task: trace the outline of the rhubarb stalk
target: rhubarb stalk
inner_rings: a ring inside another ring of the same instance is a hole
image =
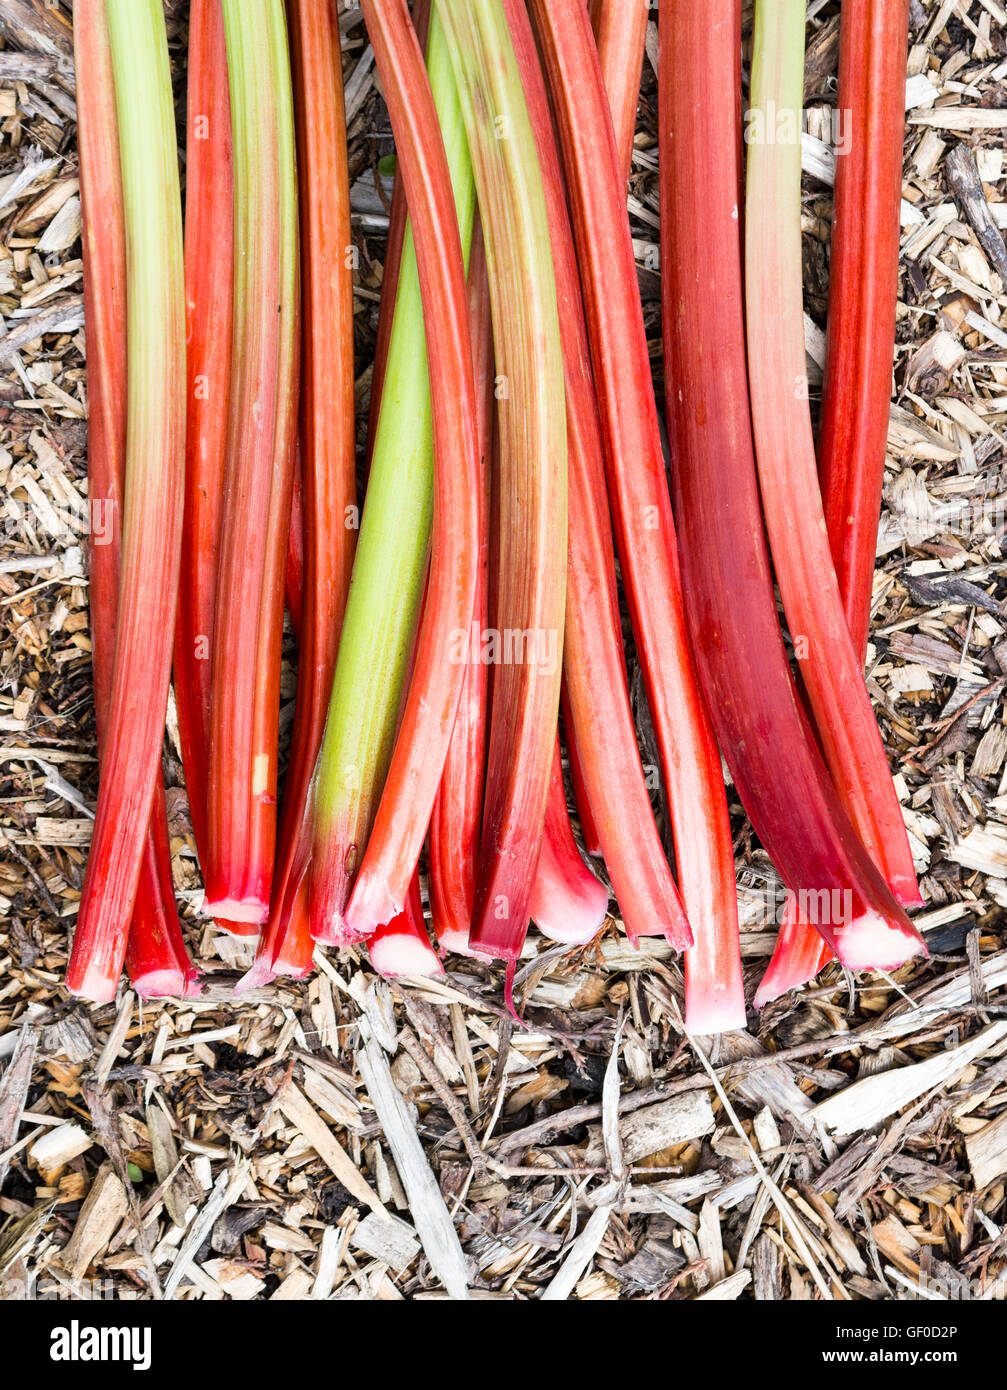
[[[191,0],[187,76],[185,252],[187,356],[187,404],[185,496],[180,579],[173,668],[181,752],[197,855],[205,873],[208,862],[207,820],[212,652],[231,364],[233,241],[231,125],[223,19],[219,0]]]
[[[467,665],[458,652],[458,634],[469,636],[479,563],[479,461],[476,401],[463,260],[448,167],[427,74],[405,0],[361,1],[393,127],[412,228],[426,332],[434,446],[434,497],[430,557],[423,616],[413,660],[413,672],[383,792],[346,914],[346,926],[353,935],[366,936],[402,911],[427,830],[450,741]]]
[[[480,477],[478,490],[479,562],[472,624],[473,640],[465,645],[466,672],[461,698],[429,827],[428,850],[431,914],[440,949],[446,952],[467,952],[474,904],[483,808],[488,710],[488,666],[482,659],[481,636],[489,623],[490,480],[495,407],[492,320],[482,229],[476,220],[468,269],[469,317],[477,407]]]
[[[394,318],[408,212],[401,173],[397,169],[394,181],[383,267],[381,294],[372,370],[368,427],[365,457],[369,465],[373,453],[374,441],[380,414],[380,405]],[[432,0],[414,0],[412,21],[420,47],[426,51]]]
[[[113,999],[122,968],[158,781],[170,672],[181,540],[185,420],[185,316],[180,189],[167,43],[161,0],[107,0],[106,11],[119,134],[126,251],[127,396],[120,581],[110,693],[94,831],[66,982],[70,992],[101,1003]],[[115,424],[105,442],[114,448]]]
[[[826,523],[842,603],[856,654],[863,658],[867,640],[890,400],[890,371],[897,293],[906,55],[908,23],[907,3],[879,4],[853,0],[841,13],[840,76],[843,145],[837,163],[825,383],[818,456]],[[785,912],[772,960],[754,997],[757,1007],[814,977],[832,956],[810,925]]]
[[[572,946],[586,945],[597,935],[607,915],[608,892],[583,861],[572,832],[566,799],[558,737],[555,744],[542,843],[530,903],[531,916],[539,930],[551,940]]]
[[[546,205],[535,143],[501,0],[438,0],[437,11],[444,24],[469,139],[485,241],[493,318],[496,370],[507,386],[499,401],[500,465],[496,611],[500,637],[511,645],[494,674],[482,839],[471,945],[485,953],[516,962],[528,929],[530,900],[542,839],[558,717],[566,579],[567,521],[567,456],[562,354]]]
[[[289,585],[292,552],[300,553],[303,579],[297,626],[299,642],[297,698],[268,923],[259,945],[255,966],[243,982],[248,988],[276,973],[299,976],[310,970],[314,943],[309,929],[303,885],[310,849],[310,787],[321,740],[352,568],[355,530],[347,523],[356,500],[352,268],[349,185],[338,18],[334,4],[326,3],[320,12],[315,0],[291,0],[288,9],[291,29],[297,136],[301,175],[301,231],[303,294],[303,353],[300,446],[302,517],[292,516],[287,571]]]
[[[314,939],[341,945],[346,939],[344,911],[369,834],[391,758],[419,612],[428,551],[433,501],[432,425],[424,325],[412,229],[406,231],[395,312],[367,490],[315,784],[310,897],[311,928]],[[443,33],[435,15],[429,28],[428,71],[453,184],[456,214],[463,254],[468,255],[475,200],[463,123]]]
[[[651,808],[632,715],[621,637],[610,512],[606,495],[604,451],[573,238],[544,82],[523,2],[506,0],[507,13],[536,138],[547,201],[562,333],[567,411],[570,502],[566,636],[564,652],[569,735],[571,728],[581,761],[587,796],[599,842],[630,939],[669,928],[685,934],[689,931]]]
[[[829,550],[819,487],[805,377],[800,202],[801,157],[800,122],[803,82],[805,7],[801,0],[757,0],[749,128],[746,212],[746,314],[753,429],[762,500],[772,557],[795,652],[825,758],[844,805],[868,852],[903,905],[920,904],[908,839],[877,724],[861,672],[861,655],[854,650]]]
[[[893,966],[926,949],[869,857],[840,805],[797,698],[777,618],[768,553],[763,532],[748,401],[738,192],[741,1],[733,0],[721,23],[710,26],[708,14],[688,0],[662,0],[660,12],[660,135],[666,396],[685,591],[700,675],[732,778],[761,841],[823,938],[851,969]]]
[[[856,654],[863,659],[867,643],[890,404],[892,357],[897,297],[909,0],[845,0],[841,12],[838,95],[844,141],[836,161],[825,372],[818,455],[826,522],[841,595]]]
[[[126,358],[126,249],[115,97],[104,0],[81,0],[77,8],[74,38],[84,265],[85,327],[88,368],[88,491],[92,524],[89,535],[89,587],[95,715],[99,749],[104,747],[114,659],[126,439],[127,383]],[[186,953],[176,908],[163,788],[158,777],[129,932],[126,959],[127,972],[141,998],[188,993],[199,973]]]
[[[636,119],[645,51],[649,7],[648,0],[591,0],[590,15],[596,39],[602,75],[609,100],[620,165],[625,182],[631,171]]]
[[[743,1020],[733,849],[719,755],[697,682],[686,630],[673,521],[621,173],[598,60],[585,9],[575,0],[531,4],[556,109],[569,187],[601,421],[618,554],[666,780],[680,888],[697,950],[686,963],[691,976],[692,1028],[709,1032],[708,1020],[731,1018],[735,1027]],[[694,945],[687,927],[670,920],[664,924],[669,941],[680,949]]]
[[[413,873],[404,909],[389,922],[378,927],[368,940],[368,956],[373,967],[387,979],[405,976],[426,977],[443,975],[444,969],[436,952],[431,946],[424,919],[418,873]]]
[[[290,66],[282,0],[223,0],[230,90],[234,164],[234,307],[230,407],[227,428],[226,487],[222,520],[212,662],[208,860],[205,870],[207,911],[240,932],[254,932],[267,915],[275,854],[279,694],[285,566],[288,542],[297,402],[298,316],[297,196]]]

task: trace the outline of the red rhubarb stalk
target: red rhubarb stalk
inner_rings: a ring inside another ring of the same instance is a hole
[[[862,658],[867,642],[890,403],[890,373],[897,295],[908,10],[907,0],[887,4],[851,0],[840,13],[840,152],[837,162],[831,258],[826,370],[818,458],[826,523],[843,607],[856,653]],[[774,955],[754,998],[758,1006],[811,979],[832,957],[810,925],[789,913],[782,923]]]
[[[841,12],[838,102],[843,140],[836,162],[825,373],[818,455],[826,522],[844,609],[858,658],[866,652],[890,405],[892,360],[897,296],[909,0],[845,0]]]
[[[571,199],[619,557],[667,785],[680,888],[697,949],[687,964],[689,1027],[710,1032],[709,1020],[730,1018],[737,1027],[743,1019],[733,848],[719,755],[697,682],[686,630],[675,536],[622,179],[598,61],[585,9],[576,0],[532,1],[557,114]],[[694,944],[680,922],[668,921],[664,924],[668,941],[682,949]]]
[[[594,817],[592,812],[583,769],[583,760],[579,752],[573,726],[573,719],[565,682],[561,701],[566,734],[565,739],[568,756],[572,788],[585,851],[591,856],[598,857],[602,855],[600,840]],[[569,636],[566,645],[569,653]]]
[[[559,743],[557,738],[552,768],[542,843],[530,904],[531,917],[543,934],[552,940],[572,946],[586,944],[596,936],[607,916],[608,892],[583,861],[573,835],[567,807]]]
[[[181,565],[173,669],[181,750],[197,856],[205,872],[208,860],[207,815],[212,650],[231,361],[233,242],[231,125],[223,20],[219,0],[193,0],[190,11],[188,58],[185,241],[187,372],[186,473]]]
[[[292,0],[289,5],[301,190],[301,231],[303,294],[303,366],[299,457],[302,473],[303,523],[292,516],[289,554],[296,549],[302,555],[303,591],[300,608],[297,700],[268,922],[247,985],[260,982],[274,973],[302,975],[309,971],[313,950],[303,885],[310,852],[309,791],[323,731],[353,559],[355,530],[347,523],[356,500],[352,270],[349,183],[338,18],[334,5],[319,7],[314,0]]]
[[[345,916],[349,932],[366,936],[402,911],[428,827],[455,720],[467,666],[457,637],[469,638],[479,563],[479,506],[480,474],[476,400],[463,259],[449,170],[427,74],[405,0],[361,1],[392,123],[414,239],[426,332],[434,436],[435,486],[429,569],[424,607],[409,689],[384,790]]]
[[[240,0],[223,0],[234,154],[234,308],[230,405],[227,427],[226,486],[222,520],[212,662],[208,861],[205,868],[207,912],[248,934],[267,918],[275,854],[279,695],[285,565],[288,544],[297,400],[298,312],[297,201],[291,83],[286,28],[281,0],[249,5]]]
[[[825,758],[844,805],[868,852],[904,906],[921,903],[904,821],[863,677],[861,653],[854,650],[829,550],[820,494],[805,380],[800,203],[800,129],[806,8],[800,0],[757,0],[746,187],[746,314],[753,429],[762,501],[773,562],[794,647]]]
[[[408,218],[405,191],[399,170],[395,175],[387,236],[371,384],[370,406],[365,457],[370,462],[380,414],[380,405],[394,318],[403,248]],[[421,48],[425,50],[429,27],[431,0],[415,0],[412,21]]]
[[[688,0],[661,0],[659,91],[666,394],[685,589],[700,676],[734,782],[755,829],[786,883],[829,946],[852,968],[890,967],[926,949],[867,854],[841,806],[798,701],[780,631],[762,522],[748,402],[738,189],[741,2],[734,0],[720,24],[711,27],[707,13]]]
[[[113,671],[126,439],[127,382],[126,361],[126,249],[115,97],[104,0],[81,0],[76,12],[74,47],[77,82],[78,146],[82,195],[85,319],[88,368],[88,487],[91,512],[89,578],[95,713],[99,746],[104,747]],[[185,950],[175,902],[163,788],[158,778],[130,927],[126,958],[127,973],[141,997],[186,995],[199,974]]]
[[[473,234],[468,273],[469,318],[478,416],[480,483],[478,490],[479,562],[472,624],[473,640],[465,647],[466,670],[461,699],[429,827],[428,851],[432,921],[439,945],[446,952],[467,952],[475,896],[484,791],[488,705],[488,667],[481,657],[481,635],[489,623],[490,476],[495,403],[492,322],[484,244],[478,219]]]
[[[687,939],[688,924],[663,850],[647,791],[631,709],[619,619],[611,522],[605,488],[604,452],[573,239],[542,73],[535,53],[534,40],[523,4],[507,0],[507,12],[537,143],[547,201],[563,342],[567,410],[570,500],[566,642],[564,656],[569,722],[575,737],[599,841],[630,939],[672,928]]]
[[[430,943],[424,920],[418,873],[413,873],[404,909],[389,922],[378,927],[369,939],[367,945],[369,959],[374,968],[385,978],[394,978],[402,976],[425,977],[443,975],[444,971],[440,959]]]
[[[300,444],[298,443],[295,454],[291,499],[291,511],[285,574],[285,602],[295,636],[299,638],[302,618],[304,586],[304,514],[303,483]],[[302,342],[302,353],[308,350]]]
[[[536,147],[501,0],[438,0],[468,133],[487,254],[497,371],[508,387],[499,401],[500,452],[498,589],[495,609],[501,637],[512,649],[494,674],[483,830],[471,945],[490,955],[516,962],[527,931],[532,887],[541,844],[558,717],[566,582],[567,524],[567,456],[562,353],[547,212]]]
[[[631,170],[635,128],[645,50],[649,7],[648,0],[591,0],[591,20],[596,39],[602,75],[609,100],[620,165],[625,181]]]
[[[101,1003],[113,999],[122,968],[158,781],[170,673],[181,538],[185,423],[185,336],[181,206],[169,63],[163,12],[159,0],[108,0],[106,10],[119,133],[126,250],[127,398],[120,578],[113,663],[95,825],[67,978],[69,992]],[[115,422],[105,437],[108,448],[115,448]]]
[[[314,939],[337,945],[346,941],[345,908],[374,819],[394,748],[418,621],[428,557],[434,488],[432,421],[424,320],[412,230],[407,227],[377,430],[325,728],[314,784],[310,908]],[[464,253],[470,244],[475,194],[460,108],[443,33],[434,15],[428,47],[428,70],[453,184],[457,220]]]

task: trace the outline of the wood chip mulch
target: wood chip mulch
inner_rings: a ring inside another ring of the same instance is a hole
[[[1007,609],[1003,548],[1007,430],[1007,101],[1007,11],[999,0],[913,0],[904,179],[902,279],[869,681],[909,824],[928,907],[916,918],[931,947],[929,961],[852,980],[834,963],[807,989],[749,1017],[750,1031],[706,1041],[684,1035],[680,967],[657,942],[634,954],[613,922],[593,948],[570,954],[536,941],[518,975],[519,1028],[503,1008],[500,972],[454,958],[443,982],[383,984],[357,952],[322,960],[315,978],[232,997],[249,947],[195,918],[200,888],[172,719],[164,749],[176,881],[190,943],[207,973],[200,1000],[142,1005],[124,988],[116,1005],[95,1009],[70,1000],[60,984],[85,866],[96,785],[86,574],[86,380],[69,4],[6,0],[0,15],[0,908],[0,1297],[32,1297],[47,1284],[143,1299],[425,1299],[460,1295],[491,1299],[909,1299],[932,1295],[1002,1298],[1007,1287]],[[357,246],[358,399],[364,421],[390,189],[377,170],[391,138],[358,8],[342,15]],[[808,370],[817,397],[826,306],[838,9],[830,0],[810,0],[804,210]],[[630,204],[656,373],[660,373],[655,27],[652,23]],[[771,953],[778,881],[734,804],[748,996]],[[165,6],[181,77],[186,6]],[[289,723],[293,675],[283,685]]]

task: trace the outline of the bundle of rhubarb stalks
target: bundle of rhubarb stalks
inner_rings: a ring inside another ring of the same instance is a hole
[[[804,0],[756,0],[753,34],[742,36],[742,0],[660,0],[658,82],[666,454],[625,197],[649,15],[641,0],[360,0],[395,143],[396,166],[365,450],[357,457],[350,194],[337,0],[190,0],[182,206],[169,58],[161,0],[74,0],[84,238],[91,503],[117,519],[112,543],[91,547],[90,584],[100,779],[95,825],[66,983],[74,995],[111,1000],[124,968],[143,997],[199,990],[176,912],[161,765],[171,687],[207,919],[259,942],[241,988],[310,972],[316,948],[363,945],[383,975],[437,974],[451,952],[506,961],[508,990],[530,926],[572,948],[592,941],[611,915],[631,940],[658,935],[683,954],[687,1029],[706,1034],[745,1025],[734,859],[723,766],[787,889],[776,951],[754,999],[757,1005],[809,980],[834,956],[851,970],[889,969],[926,950],[905,911],[921,903],[903,817],[864,679],[894,339],[908,0],[843,0],[838,98],[849,140],[837,165],[824,402],[816,441],[805,374],[801,257],[801,115],[805,28]],[[626,672],[638,663],[672,834],[663,842]],[[279,779],[281,657],[285,611],[298,641],[297,689],[288,767]],[[563,768],[568,766],[583,855],[569,813]]]

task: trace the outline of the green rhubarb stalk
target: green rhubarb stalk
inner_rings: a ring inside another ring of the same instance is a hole
[[[507,386],[500,396],[499,550],[495,612],[502,636],[524,635],[523,653],[494,672],[485,803],[476,899],[470,945],[512,962],[519,956],[529,922],[531,896],[542,839],[558,717],[566,592],[567,539],[567,449],[563,362],[547,207],[535,139],[504,9],[499,0],[437,0],[436,11],[445,25],[469,139],[486,248],[497,374]]]
[[[127,328],[127,410],[125,480],[116,642],[95,825],[67,978],[70,992],[102,1003],[113,998],[121,972],[158,778],[170,673],[181,545],[185,425],[185,328],[181,206],[174,116],[165,24],[160,0],[107,0],[106,7],[118,119],[126,237]]]
[[[312,860],[309,907],[314,938],[336,945],[344,939],[343,914],[371,829],[391,759],[421,603],[432,519],[434,471],[432,421],[423,313],[411,227],[404,241],[397,297],[369,478],[315,785]],[[430,26],[427,67],[451,177],[463,253],[467,265],[475,207],[475,193],[463,119],[442,28],[435,15]]]

